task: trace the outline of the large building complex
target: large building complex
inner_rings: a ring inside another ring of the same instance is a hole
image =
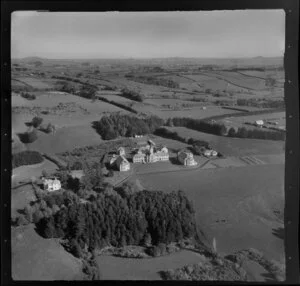
[[[155,143],[151,140],[148,140],[148,145],[140,147],[136,153],[134,155],[132,159],[134,164],[135,163],[152,163],[160,161],[168,161],[169,159],[169,153],[167,147],[163,146],[162,148],[157,148]]]

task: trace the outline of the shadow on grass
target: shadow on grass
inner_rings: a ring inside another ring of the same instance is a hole
[[[272,274],[268,273],[264,273],[260,275],[265,278],[264,282],[277,282],[277,281]]]
[[[182,167],[182,165],[177,159],[177,157],[170,157],[169,160],[171,163],[171,164],[176,165],[181,165]]]
[[[28,127],[34,126],[32,124],[32,123],[33,122],[25,122],[24,124]]]
[[[277,237],[283,240],[284,240],[285,236],[285,232],[284,228],[280,227],[276,229],[273,228],[272,230],[272,234]]]

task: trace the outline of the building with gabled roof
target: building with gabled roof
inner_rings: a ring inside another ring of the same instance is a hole
[[[115,159],[114,164],[119,171],[126,171],[130,170],[130,164],[127,159],[123,156],[118,156],[116,160]]]
[[[60,180],[59,180],[55,177],[44,178],[43,176],[42,181],[44,190],[46,190],[50,192],[60,190],[61,188],[61,184]]]
[[[192,153],[186,150],[185,150],[178,152],[177,157],[178,160],[182,165],[187,166],[196,166],[197,164],[197,162],[195,161]]]

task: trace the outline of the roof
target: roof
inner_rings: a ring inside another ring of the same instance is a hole
[[[123,156],[119,156],[115,161],[115,164],[120,165],[123,163],[128,163],[129,164],[128,160]]]
[[[73,178],[79,178],[79,179],[83,176],[84,176],[83,170],[72,170],[70,173]]]
[[[148,143],[149,143],[153,145],[156,145],[155,142],[150,139],[149,138]]]
[[[190,151],[186,150],[181,150],[183,151],[179,151],[178,154],[179,155],[183,154],[187,157],[192,157],[193,155]]]

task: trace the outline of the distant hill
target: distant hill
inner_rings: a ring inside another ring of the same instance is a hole
[[[165,58],[151,58],[147,59],[145,58],[137,59],[139,58],[117,59],[51,59],[36,57],[29,57],[18,59],[12,59],[13,63],[29,63],[37,61],[40,61],[46,64],[57,64],[58,61],[61,64],[67,64],[71,62],[96,64],[127,65],[135,64],[140,65],[206,65],[218,65],[225,66],[232,65],[255,66],[272,66],[270,65],[283,66],[283,57],[268,57],[256,56],[258,57],[246,58],[183,58],[179,57]]]

